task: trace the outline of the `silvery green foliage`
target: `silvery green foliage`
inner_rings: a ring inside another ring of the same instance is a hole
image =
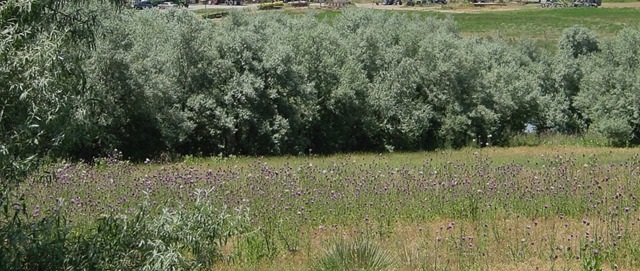
[[[580,90],[580,82],[582,78],[582,72],[581,67],[583,59],[575,59],[566,55],[560,54],[553,57],[544,57],[536,66],[535,74],[538,80],[541,93],[539,114],[535,124],[541,131],[550,130],[556,132],[572,134],[580,133],[585,131],[587,127],[580,111],[575,108],[574,99]]]
[[[122,14],[104,24],[96,52],[86,65],[91,74],[90,88],[96,96],[89,99],[111,110],[91,109],[93,123],[89,123],[85,143],[103,150],[133,148],[139,152],[127,154],[139,157],[161,151],[208,154],[224,153],[265,154],[396,149],[436,148],[443,145],[464,146],[473,141],[499,143],[513,133],[519,132],[532,117],[541,93],[532,74],[533,61],[504,43],[477,39],[464,39],[457,35],[452,20],[421,19],[379,12],[348,9],[331,24],[322,22],[311,15],[286,17],[271,13],[251,14],[233,13],[223,22],[210,24],[182,11],[150,11]]]
[[[229,238],[248,232],[250,223],[246,209],[230,210],[224,207],[220,208],[216,207],[205,191],[196,191],[198,199],[194,208],[184,209],[180,208],[174,209],[152,210],[146,203],[130,215],[111,214],[98,219],[95,224],[84,228],[76,228],[73,237],[60,244],[65,249],[64,262],[67,269],[74,270],[198,270],[210,268],[224,257],[221,250]]]
[[[70,150],[82,154],[94,151],[89,146],[103,150],[118,148],[129,151],[128,157],[139,158],[155,154],[180,144],[193,129],[193,125],[184,111],[185,101],[203,79],[197,69],[199,60],[190,55],[201,49],[196,37],[204,27],[190,13],[177,11],[173,13],[154,10],[139,13],[135,16],[129,11],[113,14],[110,19],[105,20],[97,32],[98,38],[93,56],[86,62],[85,69],[88,73],[87,90],[83,98],[85,106],[77,109],[74,129],[86,131],[73,141],[68,141]]]
[[[564,30],[558,44],[559,53],[564,54],[571,57],[577,57],[581,55],[586,55],[595,52],[599,51],[599,47],[597,38],[595,32],[588,29],[584,27],[574,26]]]
[[[588,128],[588,122],[585,118],[582,111],[575,107],[575,99],[581,90],[580,84],[583,78],[583,65],[589,62],[594,53],[599,52],[599,45],[595,33],[587,28],[575,26],[564,30],[558,44],[558,53],[553,57],[542,59],[536,72],[540,81],[540,85],[542,94],[540,102],[540,113],[535,123],[539,130],[551,130],[557,132],[574,134],[586,132]]]
[[[11,179],[29,170],[35,158],[42,155],[49,146],[49,141],[58,137],[50,129],[65,103],[65,95],[69,90],[66,80],[73,80],[69,73],[72,68],[62,63],[64,47],[71,42],[69,31],[56,22],[57,15],[51,10],[63,7],[54,3],[19,0],[9,0],[0,3],[0,92],[0,173],[0,183],[5,184],[5,179]]]
[[[539,102],[541,94],[535,79],[535,75],[531,73],[530,63],[521,55],[510,50],[506,50],[506,45],[491,50],[500,50],[487,53],[490,55],[501,55],[501,59],[493,69],[485,75],[483,84],[487,88],[477,108],[472,115],[481,126],[476,128],[476,136],[487,144],[500,144],[505,142],[513,135],[521,132],[527,123],[534,119],[539,111]]]
[[[90,9],[78,10],[77,1],[53,1],[8,0],[0,2],[0,239],[0,270],[50,270],[63,269],[64,246],[68,232],[64,216],[59,213],[44,215],[36,221],[30,220],[23,199],[14,195],[13,186],[40,164],[41,160],[59,145],[65,136],[62,126],[67,123],[70,110],[74,105],[74,97],[82,90],[83,74],[79,60],[86,48],[91,46],[96,14]]]
[[[106,6],[103,2],[122,4],[119,0],[105,1],[58,1],[7,0],[0,2],[0,98],[0,179],[16,179],[33,168],[42,157],[60,146],[66,135],[62,126],[67,123],[69,115],[75,105],[77,95],[83,91],[84,83],[84,74],[80,62],[86,51],[92,47],[94,30],[99,17],[98,6]],[[108,6],[113,9],[113,5]]]
[[[62,251],[65,235],[64,216],[57,214],[44,216],[40,221],[25,221],[26,209],[22,199],[14,195],[13,186],[40,164],[43,158],[60,146],[65,136],[64,127],[75,104],[75,97],[82,91],[84,74],[79,59],[92,44],[92,37],[96,14],[93,9],[84,9],[89,5],[80,5],[84,8],[79,11],[78,1],[53,1],[8,0],[0,2],[0,233],[0,270],[51,270],[60,268]]]
[[[146,271],[169,270],[183,270],[189,267],[183,264],[182,264],[185,260],[183,255],[177,251],[177,249],[173,246],[168,246],[161,240],[151,240],[147,241],[144,241],[139,244],[142,246],[147,246],[152,247],[151,251],[147,252],[148,257],[141,268],[141,270]]]
[[[518,91],[511,93],[515,100],[510,102],[504,94],[496,98],[505,98],[504,103],[498,103],[484,80],[495,74],[495,70],[506,64],[514,63],[515,71],[526,71],[529,64],[520,60],[518,55],[502,43],[494,49],[490,49],[493,43],[476,40],[464,40],[456,35],[450,21],[427,20],[426,22],[400,16],[391,16],[376,12],[368,17],[358,11],[344,14],[346,27],[336,27],[343,31],[343,43],[352,42],[346,46],[350,51],[349,55],[367,67],[364,72],[371,81],[367,97],[375,118],[377,134],[387,149],[399,148],[403,149],[426,148],[442,145],[463,146],[477,137],[486,142],[489,135],[505,131],[507,125],[498,125],[501,119],[498,105],[532,102],[536,98],[522,99],[518,96],[523,93],[530,95],[534,86],[528,83],[528,88],[517,87]],[[512,128],[519,132],[528,116],[520,116],[520,121]],[[510,109],[504,108],[503,120],[509,120],[513,115]],[[377,27],[353,28],[358,25],[371,25],[373,21]],[[513,84],[521,77],[513,77],[517,80],[506,80],[505,84]],[[357,33],[352,38],[348,37],[350,32]]]
[[[541,94],[539,102],[540,108],[537,115],[532,121],[540,131],[551,131],[563,133],[576,134],[586,132],[589,127],[589,120],[585,118],[583,111],[576,107],[576,96],[581,92],[581,85],[584,75],[584,66],[590,62],[593,57],[600,54],[599,45],[594,32],[582,27],[572,27],[565,30],[558,44],[558,53],[554,56],[538,56],[539,60],[535,65],[533,72],[537,77]]]
[[[640,34],[638,30],[627,29],[623,31],[613,40],[604,44],[602,52],[591,58],[583,67],[585,77],[581,85],[581,91],[576,100],[577,106],[592,123],[591,127],[596,131],[610,138],[615,145],[626,145],[632,142],[637,142],[640,135],[640,67],[637,54],[640,50]]]
[[[152,10],[106,14],[99,29],[94,53],[83,64],[87,79],[84,93],[68,98],[83,106],[75,106],[64,143],[67,155],[85,157],[107,153],[116,148],[125,151],[125,157],[142,159],[163,152],[186,154],[281,154],[285,153],[431,149],[446,146],[458,147],[473,144],[504,144],[512,134],[521,132],[527,123],[533,124],[541,131],[576,133],[587,131],[589,122],[582,107],[578,108],[575,101],[582,87],[586,63],[603,54],[592,33],[582,28],[570,28],[559,42],[559,51],[555,56],[538,50],[526,43],[514,46],[498,40],[459,37],[451,20],[426,19],[368,10],[346,9],[331,22],[322,22],[311,14],[296,16],[282,16],[276,13],[257,13],[233,12],[223,22],[209,22],[183,10]]]

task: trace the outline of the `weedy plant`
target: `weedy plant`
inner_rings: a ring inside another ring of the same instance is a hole
[[[26,205],[21,202],[15,202],[10,209],[8,205],[4,204],[0,220],[0,270],[60,270],[64,265],[65,253],[65,249],[64,245],[68,238],[69,230],[66,226],[66,221],[60,212],[55,212],[43,218],[36,220],[30,220],[26,210]]]
[[[374,242],[363,237],[358,237],[352,240],[340,240],[333,244],[329,250],[319,260],[313,270],[389,270],[395,263],[394,257]]]
[[[248,231],[249,220],[244,209],[230,211],[225,208],[216,208],[212,201],[206,198],[206,193],[198,191],[196,203],[189,208],[176,210],[164,209],[158,214],[145,202],[132,215],[114,214],[105,215],[88,225],[71,224],[66,221],[63,206],[50,214],[36,216],[37,209],[30,215],[25,204],[15,203],[12,209],[4,208],[0,228],[0,266],[2,270],[64,270],[68,269],[89,270],[195,270],[209,267],[223,259],[221,249],[231,237]]]

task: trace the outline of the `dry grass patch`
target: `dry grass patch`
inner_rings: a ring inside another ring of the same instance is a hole
[[[376,229],[369,227],[364,229],[360,226],[347,227],[351,230],[331,228],[311,230],[300,237],[308,242],[308,246],[297,252],[284,254],[279,257],[249,265],[221,265],[219,270],[247,270],[247,268],[258,268],[262,270],[309,270],[317,266],[318,261],[334,250],[336,246],[356,243],[360,240],[366,240],[385,253],[387,258],[394,259],[394,264],[387,270],[584,270],[583,265],[592,258],[595,251],[603,256],[600,266],[604,270],[636,270],[636,263],[632,258],[639,255],[628,255],[627,249],[640,243],[640,229],[632,221],[638,221],[640,218],[629,218],[625,227],[595,218],[573,219],[562,217],[556,217],[545,219],[505,219],[493,221],[463,221],[441,220],[420,224],[395,224],[392,233],[384,238],[375,235]]]

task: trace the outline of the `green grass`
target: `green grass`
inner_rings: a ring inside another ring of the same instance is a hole
[[[576,25],[584,26],[596,31],[602,37],[609,37],[626,27],[636,27],[640,25],[639,9],[629,8],[567,8],[565,9],[539,9],[515,11],[490,12],[475,14],[456,14],[452,15],[462,33],[471,35],[496,36],[508,39],[512,38],[557,39],[564,29]]]
[[[231,11],[229,9],[219,8],[215,8],[215,6],[210,7],[212,8],[200,9],[193,11],[193,12],[201,18],[207,18],[208,16],[212,16],[218,14],[227,14]]]
[[[143,202],[148,202],[154,210],[185,210],[198,215],[197,199],[207,199],[214,204],[208,216],[215,218],[220,205],[227,205],[230,214],[235,208],[247,210],[253,231],[234,236],[227,244],[222,244],[220,259],[229,259],[217,264],[213,270],[308,270],[312,268],[363,260],[363,264],[377,263],[382,258],[397,259],[398,270],[533,270],[517,268],[523,264],[545,270],[560,268],[575,270],[592,260],[589,253],[594,249],[602,251],[604,264],[630,268],[640,262],[640,250],[633,250],[640,241],[640,208],[637,198],[640,194],[638,149],[618,149],[602,147],[576,147],[572,140],[544,139],[553,142],[566,142],[567,146],[547,145],[532,147],[444,150],[429,152],[370,154],[343,154],[324,156],[186,158],[182,161],[165,164],[135,164],[107,159],[93,166],[80,164],[53,165],[48,169],[57,176],[52,180],[30,180],[17,191],[27,199],[27,206],[39,206],[43,214],[63,203],[71,224],[90,223],[102,214],[111,212],[129,214]],[[379,244],[384,252],[354,249],[331,241],[356,239],[361,237]],[[206,222],[207,215],[195,217]],[[195,227],[194,232],[208,231]],[[481,268],[489,265],[496,269]]]
[[[533,6],[511,11],[486,11],[475,13],[448,13],[432,11],[396,10],[383,12],[401,13],[411,16],[448,18],[453,18],[461,34],[465,36],[474,36],[498,38],[509,41],[516,41],[524,39],[530,39],[535,41],[540,45],[549,49],[554,49],[564,29],[574,26],[583,26],[596,31],[599,37],[606,39],[613,37],[624,28],[640,26],[640,9],[636,8],[569,8],[541,9]],[[330,21],[341,13],[339,11],[331,10],[318,12],[318,17]]]
[[[42,183],[36,180],[24,184],[18,192],[28,199],[27,206],[41,205],[42,213],[64,201],[70,223],[88,223],[103,213],[128,213],[142,202],[149,202],[155,210],[196,210],[195,198],[205,198],[216,204],[247,210],[254,231],[234,237],[221,251],[220,259],[230,259],[218,264],[214,270],[306,270],[310,268],[357,262],[364,264],[387,263],[386,258],[398,259],[398,270],[483,270],[481,266],[494,265],[497,270],[516,270],[518,265],[527,264],[548,271],[559,263],[572,270],[589,260],[589,250],[598,249],[605,255],[604,262],[629,267],[640,261],[640,251],[632,250],[640,240],[640,227],[633,224],[640,219],[640,208],[636,196],[640,194],[638,149],[618,149],[602,147],[542,146],[535,147],[467,149],[426,152],[374,154],[344,154],[324,156],[186,158],[179,163],[138,165],[110,160],[97,165],[67,165],[50,168],[57,176],[56,180]],[[355,239],[365,237],[391,253],[354,249],[331,241]],[[558,257],[558,261],[549,261],[550,257]],[[331,247],[349,248],[337,251]],[[200,189],[199,197],[193,192]]]
[[[461,34],[465,36],[474,36],[498,38],[510,41],[516,41],[524,39],[532,39],[540,45],[553,50],[564,29],[577,25],[586,27],[597,32],[598,36],[605,39],[612,38],[622,29],[630,27],[635,28],[640,26],[640,8],[566,8],[544,9],[539,8],[535,5],[523,6],[513,6],[519,10],[501,11],[482,11],[470,10],[476,13],[454,13],[423,10],[403,10],[381,11],[386,12],[406,14],[410,16],[431,17],[445,18],[450,17],[455,21]],[[329,10],[307,9],[312,12],[316,12],[317,17],[330,22],[342,12],[338,10]],[[203,15],[220,12],[224,10],[214,9],[196,10],[196,14]],[[283,14],[294,15],[301,14],[306,9],[299,9],[291,10],[285,9]],[[628,0],[614,0],[609,2],[637,2]]]
[[[320,19],[330,21],[332,20],[341,14],[341,12],[337,10],[328,10],[317,13],[317,17]]]

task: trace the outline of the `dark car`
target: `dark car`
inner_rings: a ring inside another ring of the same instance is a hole
[[[150,8],[154,7],[152,3],[149,1],[142,1],[135,3],[134,6],[133,5],[134,9],[141,10],[146,8]]]

